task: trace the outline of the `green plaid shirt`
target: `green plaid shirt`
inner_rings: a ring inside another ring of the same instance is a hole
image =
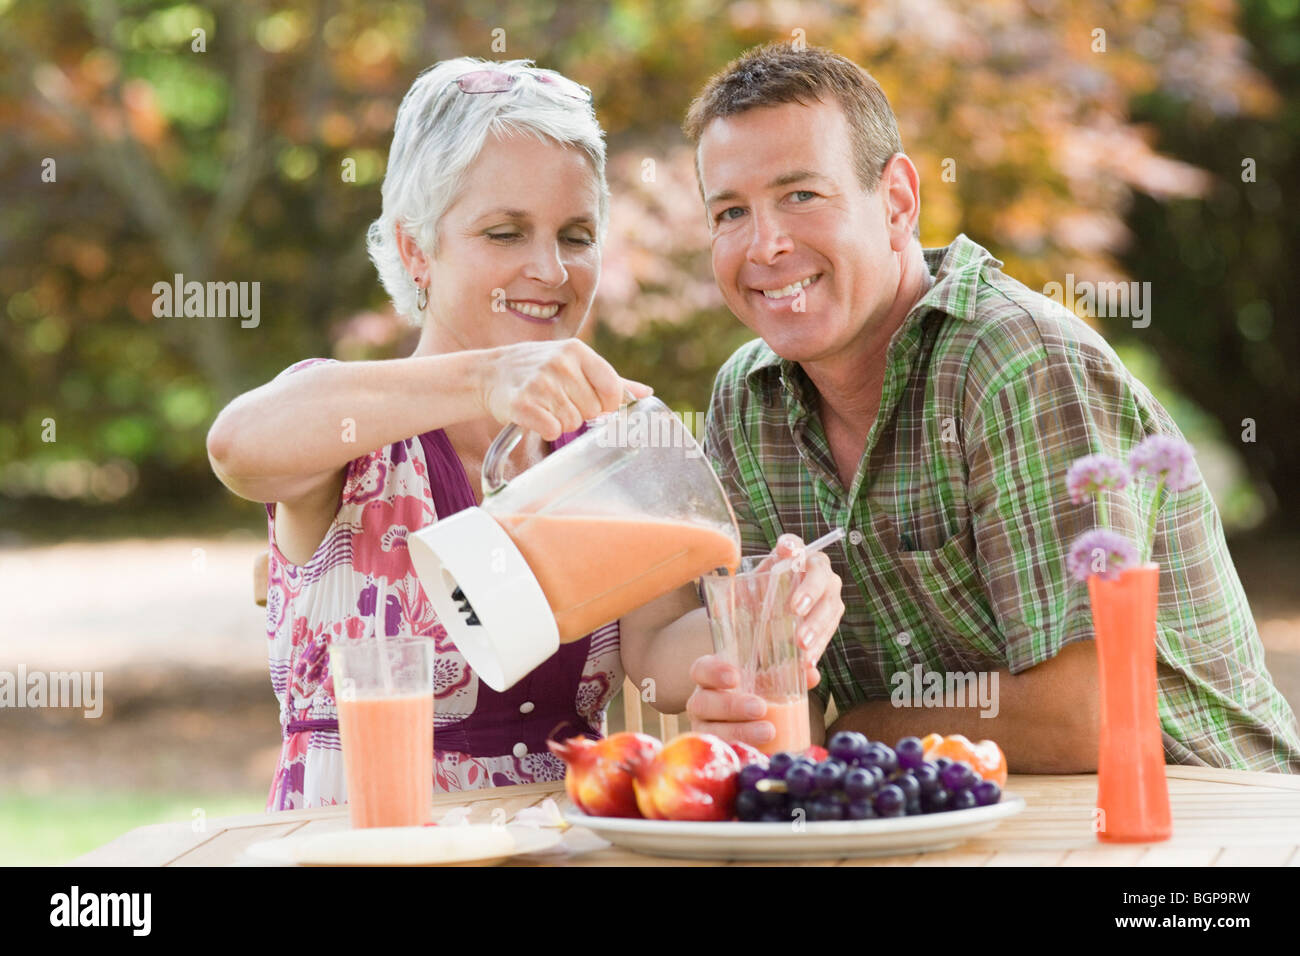
[[[810,540],[839,525],[850,535],[828,553],[844,584],[845,614],[821,664],[820,696],[833,695],[841,714],[866,699],[889,699],[898,673],[1023,671],[1052,658],[1070,642],[1094,639],[1088,592],[1066,572],[1065,555],[1076,536],[1099,525],[1095,504],[1071,504],[1063,482],[1070,463],[1089,452],[1123,457],[1148,434],[1180,435],[1175,423],[1099,335],[1072,313],[1000,272],[1001,262],[963,235],[947,247],[924,252],[935,283],[912,309],[890,342],[881,404],[852,485],[843,487],[819,417],[813,386],[801,368],[754,339],[731,356],[716,377],[704,446],[736,509],[745,555],[767,553],[784,531]],[[1157,521],[1153,560],[1161,564],[1157,646],[1160,718],[1167,761],[1252,770],[1300,772],[1300,737],[1293,712],[1270,678],[1253,618],[1225,543],[1217,511],[1204,483],[1167,499]],[[1109,527],[1141,542],[1154,501],[1151,485],[1109,493]]]

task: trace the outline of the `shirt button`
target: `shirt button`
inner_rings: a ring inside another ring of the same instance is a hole
[[[527,755],[528,751],[524,742],[517,742],[514,746],[512,751],[514,756],[521,759]]]
[[[534,703],[530,701],[526,701],[519,706],[519,712],[524,714],[531,713],[535,707]]]
[[[860,545],[863,540],[863,535],[859,530],[853,529],[848,536],[850,543],[855,546]]]

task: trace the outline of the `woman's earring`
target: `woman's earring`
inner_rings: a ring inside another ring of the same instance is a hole
[[[428,305],[428,291],[427,287],[417,285],[417,292],[416,301],[417,307],[422,313]]]

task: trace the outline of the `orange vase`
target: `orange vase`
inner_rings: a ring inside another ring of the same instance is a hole
[[[1150,564],[1122,571],[1112,582],[1093,575],[1088,580],[1099,667],[1100,707],[1100,745],[1098,767],[1098,838],[1105,842],[1153,842],[1170,838],[1172,827],[1157,702],[1155,623],[1158,598],[1159,565]]]

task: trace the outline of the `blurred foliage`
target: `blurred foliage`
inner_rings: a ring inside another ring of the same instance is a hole
[[[0,797],[0,859],[8,866],[60,866],[138,827],[163,823],[193,824],[193,809],[200,806],[211,817],[250,815],[265,811],[265,793],[216,795],[182,791],[152,792],[141,790],[89,790],[65,787],[57,792],[30,794],[9,792]]]
[[[1295,500],[1300,484],[1300,331],[1295,321],[1300,294],[1296,264],[1300,256],[1300,106],[1300,0],[1245,0],[1240,7],[1240,28],[1256,65],[1281,97],[1280,112],[1266,117],[1217,112],[1204,101],[1160,89],[1134,99],[1134,119],[1152,124],[1165,150],[1214,172],[1213,186],[1203,198],[1163,203],[1140,193],[1128,217],[1135,241],[1122,262],[1133,276],[1152,283],[1153,317],[1149,328],[1139,330],[1108,322],[1108,334],[1125,341],[1137,342],[1156,353],[1170,383],[1206,409],[1220,433],[1241,455],[1270,505]],[[1277,523],[1300,528],[1300,512],[1286,506],[1277,511]]]
[[[1223,421],[1231,390],[1198,388],[1193,361],[1217,362],[1236,329],[1244,403],[1259,405],[1259,442],[1246,459],[1280,496],[1297,473],[1277,428],[1265,428],[1262,394],[1270,388],[1260,329],[1281,349],[1286,304],[1294,294],[1294,229],[1280,214],[1294,186],[1295,103],[1286,106],[1249,59],[1294,91],[1294,2],[1248,3],[1248,46],[1236,32],[1233,9],[1218,0],[1033,0],[1025,3],[652,0],[503,2],[315,0],[173,3],[150,0],[0,0],[0,513],[37,497],[191,507],[226,497],[208,470],[203,434],[222,403],[305,356],[380,357],[402,354],[412,339],[391,314],[364,250],[364,228],[379,213],[379,188],[397,104],[419,70],[450,56],[531,57],[590,86],[609,138],[613,215],[592,339],[626,375],[648,379],[677,408],[703,410],[716,366],[749,334],[723,309],[710,273],[707,230],[680,121],[692,96],[712,73],[749,46],[782,37],[827,45],[868,67],[888,91],[922,178],[923,242],[938,246],[964,231],[1005,259],[1007,271],[1036,288],[1069,272],[1095,280],[1120,278],[1124,267],[1157,284],[1158,317],[1148,331],[1174,382]],[[244,330],[237,319],[154,318],[152,287],[177,272],[194,281],[260,281],[262,323]],[[1225,245],[1234,232],[1233,281],[1183,283],[1183,296],[1224,303],[1206,311],[1232,320],[1217,337],[1172,320],[1173,277],[1204,267],[1175,249]],[[1239,190],[1236,209],[1187,214],[1213,208],[1237,136],[1255,136],[1261,181]],[[1164,218],[1176,239],[1141,242],[1151,260],[1119,259],[1127,241],[1126,212],[1141,232]],[[1289,473],[1260,464],[1264,456],[1292,462]],[[49,418],[57,425],[57,442],[41,441]],[[340,174],[351,159],[356,181]]]

